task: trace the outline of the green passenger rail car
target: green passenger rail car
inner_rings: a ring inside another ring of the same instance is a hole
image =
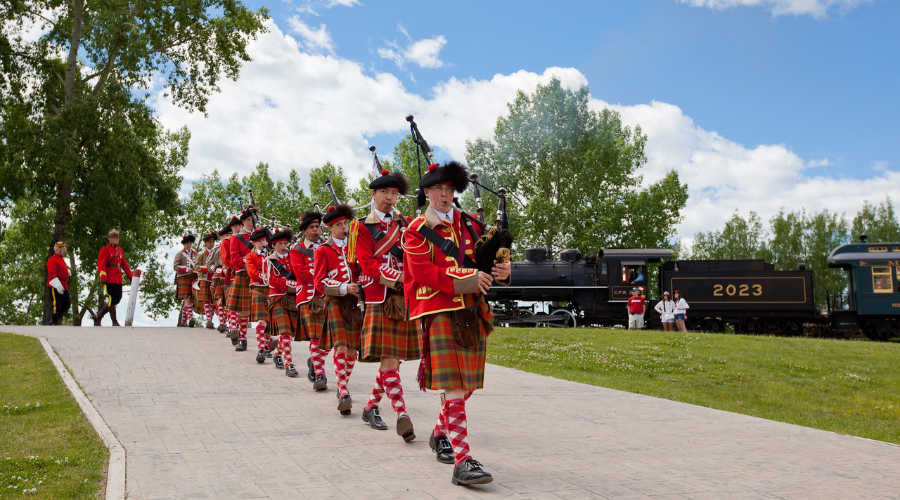
[[[860,242],[840,246],[831,252],[827,260],[829,267],[845,269],[847,273],[848,283],[846,298],[840,305],[830,304],[833,328],[839,332],[853,332],[860,331],[873,340],[887,340],[893,336],[900,335],[900,243],[868,243],[863,235]]]

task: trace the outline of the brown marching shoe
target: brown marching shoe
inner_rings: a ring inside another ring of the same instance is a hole
[[[410,418],[407,416],[402,416],[397,419],[396,430],[397,434],[403,438],[405,442],[411,442],[416,438]]]

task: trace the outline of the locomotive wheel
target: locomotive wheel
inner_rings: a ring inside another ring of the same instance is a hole
[[[745,323],[745,330],[747,334],[756,335],[762,333],[762,329],[759,321],[752,320]]]
[[[863,326],[863,333],[870,339],[874,341],[888,341],[892,335],[892,326],[889,322],[883,321],[873,321],[866,322]]]
[[[709,319],[704,322],[703,329],[708,332],[713,333],[722,333],[723,329],[723,325],[721,321],[714,319]]]
[[[564,318],[559,326],[569,328],[573,328],[577,326],[577,323],[575,315],[572,312],[565,309],[557,309],[551,313],[551,316],[561,316]]]

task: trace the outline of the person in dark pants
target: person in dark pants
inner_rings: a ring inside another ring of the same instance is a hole
[[[101,282],[105,287],[106,302],[99,310],[94,319],[95,326],[100,326],[103,318],[108,311],[112,321],[112,326],[120,326],[117,320],[116,311],[116,306],[122,299],[123,273],[130,281],[132,277],[132,272],[125,258],[122,248],[118,246],[119,234],[118,230],[112,229],[108,235],[109,244],[101,248],[98,257],[98,271]]]
[[[65,243],[61,241],[57,241],[54,245],[54,252],[47,261],[48,277],[48,281],[46,285],[52,289],[52,308],[51,325],[57,325],[61,324],[62,318],[69,310],[71,305],[69,292],[67,288],[69,276],[69,270],[64,258],[66,253],[66,247]]]

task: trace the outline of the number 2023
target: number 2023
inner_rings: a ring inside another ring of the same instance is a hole
[[[757,297],[762,295],[762,288],[760,284],[751,285],[743,284],[737,286],[730,284],[726,286],[719,284],[714,284],[714,296],[721,297],[726,295],[730,297],[737,295],[742,297],[757,296]]]

